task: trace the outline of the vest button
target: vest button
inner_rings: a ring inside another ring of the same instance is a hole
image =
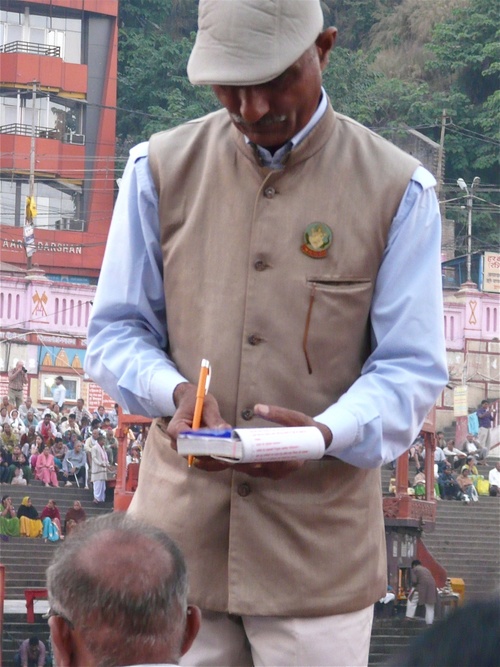
[[[250,486],[246,483],[241,483],[237,488],[237,493],[242,497],[247,497],[251,492]]]
[[[247,421],[251,420],[253,416],[253,410],[251,409],[243,409],[241,413],[242,418]]]
[[[262,340],[258,335],[252,334],[253,335],[249,335],[247,340],[250,345],[255,346],[259,344]]]
[[[270,187],[265,188],[264,192],[264,196],[269,199],[271,199],[275,196],[276,192],[275,188],[270,186]]]
[[[255,270],[260,271],[264,271],[267,267],[266,263],[262,260],[257,260],[254,264],[254,266]]]

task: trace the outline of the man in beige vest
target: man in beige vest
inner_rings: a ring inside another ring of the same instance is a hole
[[[204,609],[200,635],[184,659],[185,665],[363,665],[367,663],[373,603],[386,593],[386,564],[379,467],[407,450],[447,379],[442,321],[439,212],[434,192],[435,180],[416,160],[348,118],[334,112],[320,82],[337,34],[334,28],[324,30],[320,0],[200,0],[198,36],[187,68],[191,83],[211,85],[224,109],[158,135],[133,150],[121,184],[108,247],[120,246],[122,253],[106,252],[89,329],[86,371],[127,410],[155,417],[141,464],[139,485],[129,512],[168,531],[185,552],[191,580],[191,601]],[[323,460],[228,466],[210,459],[198,459],[192,469],[176,451],[176,436],[192,425],[197,377],[202,357],[211,360],[213,376],[203,412],[203,426],[315,425],[325,437]]]

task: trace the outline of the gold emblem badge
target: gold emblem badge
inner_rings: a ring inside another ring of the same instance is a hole
[[[333,234],[329,226],[320,222],[313,222],[307,226],[304,235],[304,242],[301,248],[302,252],[312,258],[322,258],[326,257],[328,249],[331,247]]]

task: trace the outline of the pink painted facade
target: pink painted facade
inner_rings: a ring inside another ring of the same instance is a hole
[[[479,292],[472,283],[463,285],[459,291],[451,293],[445,293],[444,318],[446,345],[448,350],[464,350],[466,339],[474,339],[488,341],[500,340],[500,300],[498,294]]]
[[[89,409],[94,410],[101,404],[111,408],[113,400],[108,396],[84,374],[83,368],[86,346],[86,332],[96,285],[57,282],[47,279],[42,271],[36,269],[26,273],[12,266],[2,272],[0,290],[0,320],[2,324],[0,332],[0,395],[6,395],[8,391],[7,371],[19,360],[23,361],[28,370],[28,383],[25,394],[31,396],[36,406],[43,407],[51,402],[54,379],[58,375],[62,375],[68,391],[66,404],[69,408],[76,403],[76,399],[82,397]]]
[[[9,329],[11,334],[15,335],[15,331],[22,331],[26,333],[49,332],[69,335],[83,340],[86,336],[86,331],[91,309],[91,304],[96,286],[48,281],[41,273],[32,273],[31,277],[2,277],[0,296],[0,319],[2,323],[2,333]]]

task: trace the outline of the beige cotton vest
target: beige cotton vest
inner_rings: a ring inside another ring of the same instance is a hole
[[[370,351],[369,320],[373,290],[391,222],[418,161],[351,120],[329,109],[318,125],[290,155],[284,170],[274,172],[261,166],[223,110],[151,138],[149,160],[158,191],[170,355],[183,375],[196,383],[201,359],[208,358],[214,370],[210,390],[216,397],[225,420],[238,426],[258,426],[265,423],[251,416],[251,407],[258,402],[284,406],[314,416],[336,401],[355,381]],[[185,461],[171,450],[162,422],[156,422],[147,444],[131,512],[167,530],[179,543],[187,557],[193,602],[206,609],[240,614],[313,616],[361,610],[386,592],[386,560],[379,470],[361,470],[333,458],[307,464],[282,481],[252,478],[237,472],[208,473],[188,468]],[[324,258],[313,258],[301,250],[305,228],[315,221],[331,227],[333,241]],[[312,373],[308,369],[303,348],[304,331],[312,300],[307,348]]]

